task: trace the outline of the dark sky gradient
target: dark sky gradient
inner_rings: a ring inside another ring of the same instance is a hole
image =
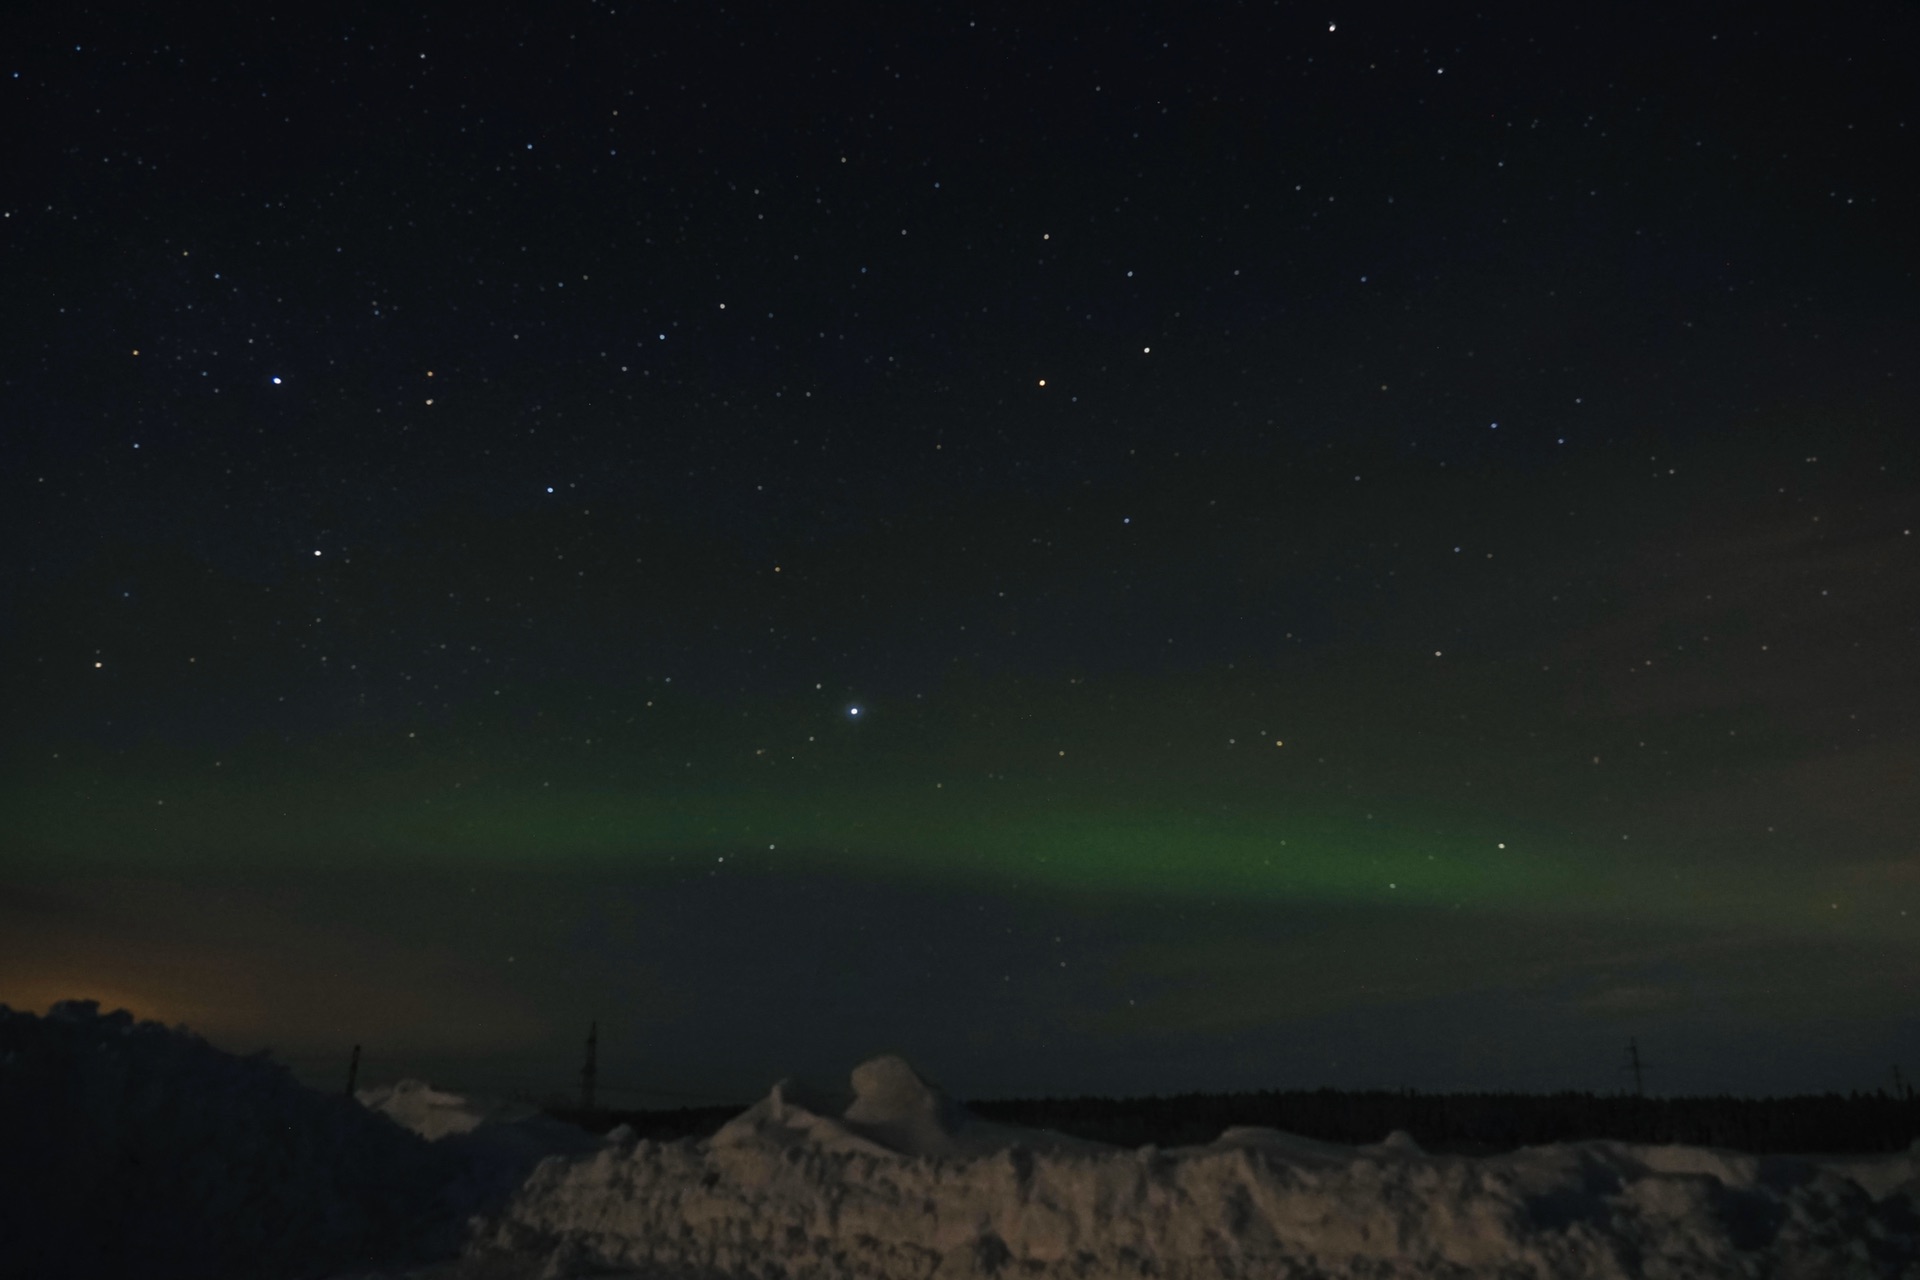
[[[1663,1092],[1871,1088],[1920,1065],[1920,484],[1918,9],[1910,5],[1533,7],[604,5],[253,7],[218,14],[31,3],[0,19],[0,706],[0,1002],[91,996],[280,1056],[332,1084],[358,1041],[375,1076],[419,1071],[464,1088],[564,1089],[591,1017],[616,1102],[742,1098],[894,1049],[962,1095],[1283,1087],[1616,1088],[1629,1036]]]

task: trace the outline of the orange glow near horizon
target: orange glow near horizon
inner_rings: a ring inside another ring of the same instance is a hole
[[[68,1000],[96,1000],[102,1012],[127,1011],[137,1020],[174,1025],[186,1020],[191,1026],[190,1010],[177,1002],[116,982],[101,982],[51,977],[30,977],[9,982],[0,989],[0,1003],[43,1016],[58,1002]]]

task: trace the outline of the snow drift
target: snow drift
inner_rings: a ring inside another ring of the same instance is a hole
[[[187,1031],[135,1020],[124,1011],[103,1015],[92,1001],[69,1001],[40,1018],[0,1006],[0,1276],[46,1280],[311,1277],[351,1267],[385,1267],[457,1256],[470,1218],[499,1209],[539,1160],[596,1151],[602,1141],[524,1105],[463,1098],[414,1080],[359,1092],[354,1100],[305,1088],[278,1063],[223,1053]]]
[[[626,1267],[644,1274],[802,1278],[1119,1277],[1374,1277],[1824,1277],[1920,1276],[1915,1250],[1915,1155],[1846,1161],[1884,1194],[1811,1160],[1608,1143],[1559,1145],[1482,1158],[1428,1156],[1403,1134],[1362,1149],[1309,1141],[1268,1129],[1231,1129],[1207,1146],[1130,1151],[979,1122],[895,1058],[879,1058],[853,1072],[854,1100],[839,1114],[783,1084],[705,1143],[620,1140],[585,1159],[546,1161],[474,1242],[473,1255],[549,1256],[548,1274]]]
[[[1266,1129],[1234,1128],[1206,1146],[1132,1151],[979,1120],[894,1056],[862,1063],[846,1097],[817,1097],[784,1081],[707,1141],[645,1142],[620,1129],[603,1141],[517,1105],[474,1100],[411,1081],[361,1092],[356,1102],[303,1088],[278,1064],[221,1053],[193,1035],[72,1001],[39,1018],[0,1007],[0,1275],[58,1280],[340,1276],[340,1280],[525,1280],[618,1272],[654,1280],[1026,1277],[1323,1280],[1798,1277],[1920,1280],[1920,1154],[1800,1159],[1603,1142],[1548,1146],[1487,1158],[1429,1156],[1402,1133],[1362,1149],[1317,1142]]]
[[[461,1176],[460,1160],[341,1096],[326,1096],[301,1085],[279,1064],[223,1053],[196,1036],[117,1012],[103,1015],[92,1001],[70,1001],[39,1017],[0,1006],[0,1274],[48,1280],[138,1276],[143,1279],[308,1276],[364,1260],[458,1247],[461,1209],[444,1197]]]
[[[438,1090],[423,1081],[405,1080],[398,1083],[359,1090],[355,1095],[360,1104],[427,1140],[459,1162],[460,1176],[448,1187],[447,1202],[478,1210],[497,1206],[513,1192],[540,1161],[551,1156],[577,1156],[600,1149],[605,1142],[575,1126],[550,1118],[529,1103],[472,1097]]]

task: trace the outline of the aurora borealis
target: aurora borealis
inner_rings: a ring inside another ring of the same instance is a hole
[[[1911,11],[1863,3],[1849,24],[1635,16],[1242,13],[1068,17],[938,8],[837,25],[577,4],[483,31],[439,15],[305,14],[122,28],[50,9],[23,25],[3,92],[33,125],[0,233],[15,289],[0,397],[6,432],[0,1002],[92,996],[278,1055],[329,1086],[357,1042],[371,1068],[476,1088],[563,1091],[592,1017],[615,1101],[729,1100],[893,1049],[964,1096],[1305,1086],[1612,1089],[1630,1035],[1667,1091],[1869,1088],[1920,1054],[1919,710],[1908,658],[1916,633],[1914,209],[1894,171],[1912,159]]]

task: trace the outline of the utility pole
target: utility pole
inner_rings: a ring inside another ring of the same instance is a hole
[[[595,1110],[595,1088],[597,1073],[597,1020],[590,1022],[590,1029],[586,1044],[586,1059],[581,1074],[581,1105],[583,1110],[590,1112]]]
[[[352,1099],[355,1095],[357,1076],[361,1053],[361,1048],[360,1044],[355,1044],[352,1049],[345,1091],[347,1098]]]
[[[1636,1039],[1630,1038],[1626,1064],[1623,1069],[1631,1070],[1634,1081],[1634,1090],[1636,1097],[1644,1097],[1642,1070],[1643,1066],[1638,1052]]]

